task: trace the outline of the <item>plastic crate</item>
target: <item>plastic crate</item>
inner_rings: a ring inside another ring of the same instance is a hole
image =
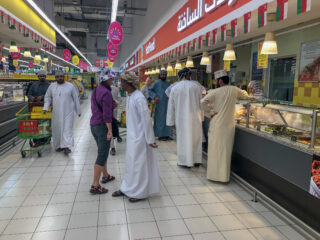
[[[38,127],[37,127],[38,125],[36,120],[19,120],[19,132],[22,133],[33,133],[38,132]]]

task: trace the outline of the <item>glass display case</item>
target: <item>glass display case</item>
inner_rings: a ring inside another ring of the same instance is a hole
[[[319,129],[320,125],[319,116],[320,110],[287,105],[274,104],[269,102],[241,102],[237,104],[236,109],[235,117],[237,125],[246,128],[251,129],[264,134],[268,134],[274,138],[293,144],[298,147],[306,148],[318,151],[320,150],[320,133]]]
[[[3,106],[5,106],[9,104],[16,103],[24,102],[25,100],[25,89],[23,85],[21,84],[12,84],[0,83],[0,107]]]

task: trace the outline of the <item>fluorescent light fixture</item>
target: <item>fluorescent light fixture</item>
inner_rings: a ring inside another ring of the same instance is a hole
[[[16,42],[12,41],[11,41],[9,52],[11,53],[12,52],[18,52],[18,48]]]
[[[261,53],[264,54],[278,54],[277,42],[276,42],[275,38],[275,34],[272,32],[267,32],[265,36],[265,39],[262,48]]]
[[[111,23],[115,21],[116,21],[117,14],[118,4],[118,0],[112,0],[112,8],[111,19]]]
[[[224,53],[224,57],[223,60],[226,61],[226,60],[235,61],[236,59],[236,57],[234,49],[232,44],[227,44],[226,47],[226,49]]]
[[[25,0],[38,14],[41,17],[57,32],[70,44],[83,59],[92,67],[92,65],[91,63],[82,53],[72,42],[51,20],[48,17],[37,5],[33,0]]]
[[[194,66],[194,63],[192,57],[190,56],[188,56],[186,64],[186,67],[191,68],[195,67]]]

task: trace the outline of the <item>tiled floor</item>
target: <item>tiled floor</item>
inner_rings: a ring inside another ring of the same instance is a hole
[[[160,147],[156,152],[160,170],[162,186],[160,194],[149,199],[136,203],[129,203],[126,198],[112,198],[111,193],[118,189],[125,169],[124,157],[125,151],[125,143],[119,144],[117,156],[108,158],[108,168],[110,173],[116,176],[117,180],[106,185],[110,192],[102,196],[91,196],[88,191],[92,180],[93,170],[93,165],[96,155],[96,147],[89,129],[90,107],[87,100],[82,104],[83,114],[80,120],[76,117],[75,132],[75,147],[72,154],[68,158],[62,154],[49,151],[44,152],[42,158],[31,156],[21,159],[18,149],[1,158],[0,167],[0,240],[16,239],[21,240],[29,239],[60,240],[64,239],[87,240],[97,239],[101,240],[154,239],[177,240],[277,240],[283,239],[290,240],[300,240],[305,239],[288,224],[260,203],[250,202],[251,196],[234,182],[227,184],[218,184],[205,180],[205,168],[188,169],[177,167],[176,145],[172,142],[168,143],[159,143]]]

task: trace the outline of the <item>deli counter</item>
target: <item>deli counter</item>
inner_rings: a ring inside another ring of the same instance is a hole
[[[236,106],[235,118],[236,124],[236,128],[234,146],[232,158],[232,171],[277,203],[306,223],[318,231],[320,231],[320,136],[320,110],[316,109],[311,109],[284,104],[277,104],[267,101],[259,102],[239,102]],[[204,123],[204,133],[207,134],[210,119],[206,119]]]

